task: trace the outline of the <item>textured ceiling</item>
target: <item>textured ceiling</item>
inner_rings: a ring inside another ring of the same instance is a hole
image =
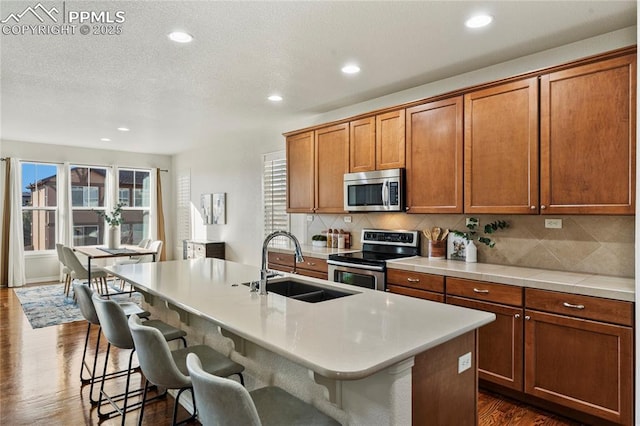
[[[636,24],[636,1],[433,1],[325,2],[99,1],[42,1],[42,6],[70,10],[125,12],[121,35],[74,35],[0,35],[0,137],[4,139],[166,154],[197,148],[216,138],[277,123],[302,114],[317,114],[550,48]],[[495,17],[493,26],[478,30],[467,30],[462,23],[474,12],[486,11]],[[0,21],[38,1],[0,1]],[[193,34],[195,41],[184,46],[167,40],[167,33],[178,28]],[[363,70],[358,76],[344,76],[339,69],[347,61],[357,62]],[[276,106],[265,99],[274,92],[281,93],[285,100]],[[38,23],[33,16],[24,16],[21,23]],[[114,130],[120,125],[132,128],[127,134]],[[99,141],[108,136],[112,142]]]

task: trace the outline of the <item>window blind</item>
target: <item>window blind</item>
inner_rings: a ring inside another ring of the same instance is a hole
[[[264,155],[263,166],[263,188],[264,210],[264,232],[265,236],[276,230],[289,230],[289,216],[286,211],[286,158],[284,150],[279,152]]]

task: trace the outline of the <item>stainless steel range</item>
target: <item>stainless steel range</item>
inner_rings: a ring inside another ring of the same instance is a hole
[[[329,255],[328,264],[328,277],[330,281],[353,285],[382,291],[386,291],[386,260],[420,255],[419,231],[399,231],[363,229],[362,234],[362,252]]]

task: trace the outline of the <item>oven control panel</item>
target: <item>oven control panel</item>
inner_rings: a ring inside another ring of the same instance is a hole
[[[396,231],[384,230],[362,229],[362,243],[401,246],[418,247],[419,243],[419,235],[418,231]]]

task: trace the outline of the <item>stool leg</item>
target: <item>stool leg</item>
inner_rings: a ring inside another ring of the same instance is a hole
[[[105,414],[101,413],[101,409],[103,398],[105,380],[108,363],[108,361],[110,350],[111,345],[112,344],[108,343],[105,358],[104,368],[102,378],[98,403],[98,414],[99,418],[101,418],[105,416]]]
[[[143,397],[141,404],[140,415],[139,417],[138,426],[142,426],[142,422],[147,395],[148,385],[149,383],[147,379],[145,378]]]
[[[96,342],[94,358],[93,367],[91,373],[91,381],[89,394],[90,398],[91,405],[95,405],[99,402],[100,396],[98,400],[93,398],[93,392],[94,386],[96,379],[96,372],[98,356],[101,334],[99,329],[98,336]],[[106,359],[105,361],[105,372],[103,372],[103,381],[104,379],[104,375],[106,371]]]

